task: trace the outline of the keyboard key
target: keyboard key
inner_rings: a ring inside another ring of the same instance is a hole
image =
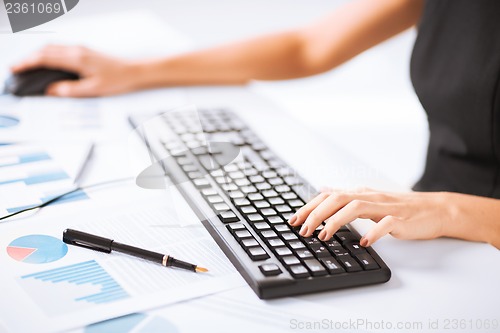
[[[247,238],[254,238],[248,230],[237,230],[239,231],[235,231],[234,234],[237,239],[240,240]]]
[[[273,178],[277,176],[277,173],[275,171],[269,170],[267,170],[262,173],[262,175],[266,178]]]
[[[281,235],[284,240],[287,241],[297,240],[298,238],[294,233],[290,232],[286,233],[284,233]]]
[[[253,223],[253,227],[257,230],[261,231],[265,230],[270,229],[270,226],[265,222],[259,222],[254,224]]]
[[[273,216],[278,213],[272,208],[265,208],[261,210],[261,214],[265,216]]]
[[[303,242],[299,241],[291,241],[293,242],[289,242],[289,245],[292,249],[297,250],[304,249],[305,251],[305,244],[304,246]]]
[[[256,261],[259,260],[264,260],[269,258],[269,256],[266,252],[262,247],[258,246],[259,247],[252,247],[248,248],[248,252],[247,252],[252,260]]]
[[[228,194],[230,198],[235,199],[240,199],[248,201],[248,200],[244,198],[245,195],[240,191],[230,191]],[[236,200],[235,203],[236,205]]]
[[[234,183],[231,183],[227,184],[222,184],[221,187],[222,187],[224,191],[229,192],[234,191],[238,191],[238,187]]]
[[[213,205],[214,209],[220,212],[227,211],[230,209],[228,205],[225,203],[218,203]]]
[[[254,247],[255,246],[259,246],[259,244],[256,240],[252,238],[247,238],[249,239],[243,239],[241,243],[244,248]]]
[[[287,256],[292,255],[292,251],[289,248],[285,247],[280,247],[275,249],[277,255],[280,256]]]
[[[221,212],[219,215],[223,223],[231,223],[239,221],[239,219],[233,211],[229,210],[227,211]]]
[[[252,201],[264,200],[262,199],[264,199],[262,195],[259,193],[250,193],[252,194],[248,194],[247,198]]]
[[[324,242],[327,246],[328,248],[341,247],[341,244],[336,240],[332,238],[332,239],[329,240]]]
[[[290,187],[287,185],[279,185],[274,188],[276,191],[277,192],[282,193],[290,191]]]
[[[288,220],[292,219],[291,218],[294,214],[293,212],[289,212],[287,213],[283,213],[281,214],[284,219],[288,221]]]
[[[247,219],[251,222],[257,222],[264,221],[264,219],[261,214],[255,213],[257,214],[251,214],[246,216]]]
[[[240,187],[251,185],[250,181],[245,178],[240,178],[242,179],[237,179],[235,180],[235,184]]]
[[[193,172],[188,172],[187,174],[190,179],[194,179],[202,177],[202,174],[198,171],[191,171]]]
[[[268,242],[269,246],[274,247],[280,247],[285,246],[285,244],[281,239],[277,238],[275,239],[270,239]]]
[[[265,265],[260,265],[259,268],[264,275],[267,276],[274,276],[278,275],[282,273],[281,269],[275,264],[263,264]]]
[[[360,271],[363,269],[361,267],[355,259],[348,255],[344,255],[336,258],[340,264],[344,267],[347,272],[351,272]]]
[[[234,234],[234,232],[241,230],[246,230],[246,228],[244,224],[240,223],[233,223],[235,224],[228,225],[227,228],[228,228],[230,232]]]
[[[240,171],[232,171],[234,172],[230,172],[229,175],[232,179],[239,179],[244,178],[246,179],[244,174]]]
[[[313,254],[308,250],[299,250],[296,252],[299,257],[300,258],[304,260],[314,258]]]
[[[330,252],[331,253],[336,257],[344,256],[348,256],[349,254],[349,252],[341,246],[337,247],[330,247],[328,248]]]
[[[282,198],[286,200],[296,199],[297,197],[297,195],[295,193],[291,192],[286,192],[281,194]]]
[[[292,265],[300,264],[300,260],[294,256],[286,256],[282,258],[281,259],[285,265],[289,266]]]
[[[199,170],[198,169],[198,167],[193,164],[189,164],[187,165],[183,165],[182,168],[185,172],[190,172]]]
[[[371,256],[370,254],[365,251],[364,253],[360,253],[355,255],[357,260],[359,261],[363,269],[368,270],[378,269],[380,267],[379,266],[376,262]]]
[[[321,243],[318,238],[314,237],[305,237],[303,238],[306,243],[309,247],[317,246],[321,246]]]
[[[289,205],[294,208],[298,208],[304,206],[305,204],[304,202],[298,199],[294,199],[296,200],[292,200],[288,202]]]
[[[267,198],[276,197],[278,196],[278,193],[276,191],[272,190],[267,190],[262,192],[262,195]]]
[[[285,224],[275,224],[274,227],[275,230],[279,233],[287,232],[291,229]]]
[[[211,186],[208,180],[204,178],[198,178],[193,180],[194,185],[198,188],[206,188]]]
[[[206,188],[201,191],[201,192],[204,196],[208,196],[217,195],[217,191],[213,188]]]
[[[275,177],[277,178],[269,178],[268,181],[270,184],[274,186],[283,184],[283,180],[281,178]]]
[[[218,203],[222,203],[223,201],[222,197],[221,197],[217,195],[211,195],[213,196],[208,196],[207,199],[209,203],[213,204]]]
[[[229,177],[223,176],[217,176],[219,177],[215,177],[215,181],[219,184],[227,184],[231,182],[231,179]]]
[[[224,170],[227,172],[234,172],[238,171],[238,169],[237,165],[233,164],[229,164],[229,165],[224,166]]]
[[[260,175],[254,175],[256,176],[252,176],[248,179],[253,183],[260,183],[265,181],[265,179]]]
[[[282,198],[278,197],[272,197],[274,198],[269,198],[268,200],[271,205],[275,205],[284,204],[285,202]]]
[[[359,254],[367,252],[365,251],[367,250],[358,243],[347,243],[345,246],[349,252],[350,252],[353,254]]]
[[[320,258],[321,257],[327,257],[331,256],[329,251],[328,251],[327,247],[326,247],[322,245],[318,245],[320,246],[316,246],[312,247],[312,250],[316,257]]]
[[[241,191],[246,194],[253,193],[257,192],[257,189],[252,185],[248,186],[245,186],[240,188]]]
[[[266,230],[261,233],[261,236],[265,238],[273,238],[277,237],[277,235],[275,231],[271,230]]]
[[[258,200],[260,201],[255,201],[254,203],[255,207],[260,208],[258,209],[265,208],[270,207],[270,206],[269,202],[262,200]]]
[[[353,233],[349,232],[337,232],[335,235],[338,240],[343,244],[347,243],[348,242],[357,242],[358,240],[358,239]]]
[[[292,211],[292,209],[287,205],[279,205],[275,207],[278,212],[283,213]]]
[[[250,205],[251,204],[249,200],[245,198],[240,198],[242,197],[238,198],[237,198],[233,201],[235,205],[239,207],[244,206]]]
[[[304,260],[304,263],[306,267],[310,270],[312,275],[315,276],[322,276],[327,275],[327,271],[321,264],[318,260],[314,259],[307,259],[309,260]]]
[[[307,269],[304,266],[300,265],[293,265],[289,267],[291,275],[296,278],[304,278],[309,277],[309,273]]]
[[[337,261],[332,257],[322,257],[324,258],[319,258],[320,262],[324,265],[330,274],[336,274],[345,272],[345,271]]]
[[[241,211],[244,215],[245,214],[257,213],[257,211],[255,207],[251,206],[243,206],[241,207]]]
[[[266,183],[259,183],[254,186],[260,191],[270,190],[273,187],[270,184]]]
[[[282,217],[275,215],[277,216],[268,216],[267,219],[269,222],[269,223],[274,224],[279,224],[285,222],[285,221]]]

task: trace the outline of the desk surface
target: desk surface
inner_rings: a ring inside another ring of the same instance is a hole
[[[425,331],[429,321],[439,320],[442,328],[446,320],[498,320],[498,310],[500,302],[496,285],[500,279],[500,252],[488,245],[449,239],[441,239],[429,241],[399,241],[387,235],[373,246],[391,269],[393,276],[387,284],[301,296],[297,298],[310,302],[311,307],[345,310],[350,316],[347,320],[369,319],[375,321],[419,321],[424,325],[420,331]],[[227,106],[237,111],[266,142],[285,160],[316,186],[327,185],[343,188],[366,186],[382,189],[403,190],[396,184],[333,145],[326,136],[316,132],[314,128],[306,128],[267,100],[242,88],[191,88],[175,90],[159,90],[100,100],[105,123],[115,124],[113,133],[102,132],[92,171],[87,177],[90,181],[129,174],[121,168],[128,162],[127,149],[129,129],[124,116],[131,112],[147,112],[191,103],[200,107],[209,106]],[[354,226],[364,233],[372,223],[368,221],[356,221]],[[57,217],[56,209],[48,209],[40,214]],[[23,39],[29,39],[33,36],[24,36]]]

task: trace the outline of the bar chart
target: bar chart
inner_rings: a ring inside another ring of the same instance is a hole
[[[0,204],[0,216],[12,213],[47,202],[62,193],[74,188],[73,181],[66,171],[55,161],[51,157],[47,152],[38,147],[32,147],[28,145],[6,145],[0,147],[0,197],[5,198]],[[87,194],[83,191],[77,191],[58,200],[53,204],[59,204],[67,202],[88,199]]]
[[[94,260],[84,262],[26,275],[20,277],[19,282],[22,286],[31,296],[36,303],[49,314],[58,314],[72,311],[97,304],[102,304],[112,302],[130,297],[129,295],[115,279]],[[50,298],[46,297],[50,294]]]

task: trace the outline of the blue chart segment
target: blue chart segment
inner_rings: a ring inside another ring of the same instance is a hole
[[[44,310],[50,313],[54,313],[61,312],[61,307],[65,312],[78,309],[83,302],[85,305],[107,303],[127,298],[130,296],[95,260],[85,262],[27,275],[21,276],[20,280],[21,284],[25,289],[39,304]],[[53,299],[48,300],[46,298],[47,294]],[[56,305],[58,309],[53,308]]]
[[[54,237],[45,235],[27,235],[13,240],[7,247],[7,252],[11,258],[25,263],[38,264],[48,263],[59,260],[67,254],[68,250],[67,245],[60,240]]]
[[[12,127],[18,125],[19,121],[19,119],[10,116],[0,115],[0,129]]]
[[[129,315],[124,316],[108,320],[87,326],[84,331],[86,333],[107,333],[111,332],[116,333],[161,333],[165,332],[172,333],[177,333],[180,331],[172,323],[161,317],[155,316],[151,316],[141,313],[134,313]]]
[[[77,191],[64,196],[57,200],[52,203],[53,205],[58,204],[66,203],[76,201],[87,199],[89,198],[87,194],[82,190]],[[28,205],[15,207],[11,207],[6,209],[8,213],[14,213],[19,211],[25,209],[29,208],[33,206],[33,203],[32,205]],[[40,199],[42,204],[50,200],[59,195],[52,195]]]
[[[9,200],[4,200],[0,201],[0,215],[10,214],[45,203],[49,201],[74,187],[72,179],[48,153],[38,148],[25,145],[11,145],[7,146],[0,146],[0,170],[5,176],[0,178],[0,196],[4,193],[9,193]],[[53,202],[52,204],[59,204],[88,199],[89,198],[84,191],[80,190],[67,195]]]

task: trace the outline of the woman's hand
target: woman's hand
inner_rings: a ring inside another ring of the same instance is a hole
[[[47,88],[46,95],[66,97],[89,97],[118,94],[128,92],[136,89],[137,72],[138,68],[131,62],[121,59],[111,57],[80,46],[68,46],[50,45],[43,48],[28,58],[11,67],[12,73],[17,73],[42,67],[46,68],[63,70],[73,72],[79,74],[82,79],[75,81],[63,81],[54,83]]]
[[[323,192],[297,211],[289,222],[293,226],[302,226],[299,233],[306,238],[325,220],[326,224],[318,236],[322,240],[330,239],[340,227],[358,218],[369,219],[376,222],[373,228],[364,235],[359,243],[363,246],[369,246],[388,233],[397,238],[406,239],[430,239],[445,236],[492,243],[495,247],[500,247],[500,200],[454,193],[440,192],[433,192],[387,193],[366,189],[354,192],[345,192],[329,190]]]

